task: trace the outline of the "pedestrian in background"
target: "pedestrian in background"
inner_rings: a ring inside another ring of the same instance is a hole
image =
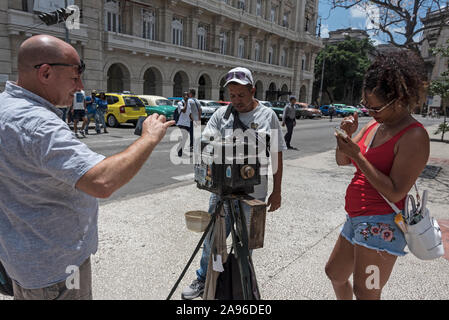
[[[332,105],[330,105],[328,110],[330,118],[330,122],[332,122],[335,110],[334,106]]]
[[[426,72],[422,58],[410,51],[401,51],[378,56],[365,74],[362,92],[362,103],[374,119],[366,125],[353,137],[358,128],[358,116],[356,112],[342,121],[340,126],[348,136],[337,135],[336,161],[338,165],[353,165],[357,168],[354,176],[346,191],[345,204],[347,219],[326,266],[325,271],[332,283],[337,299],[352,299],[354,294],[357,299],[380,299],[382,290],[390,276],[398,256],[403,256],[406,243],[403,233],[394,222],[395,212],[382,196],[384,196],[401,210],[404,208],[405,197],[426,165],[430,150],[429,136],[423,125],[414,119],[411,114],[414,108],[421,105],[426,96]],[[375,286],[370,285],[373,271],[367,272],[374,267],[377,278]],[[353,274],[353,287],[348,279]]]
[[[106,198],[131,180],[138,172],[174,121],[165,122],[165,117],[154,114],[144,121],[141,136],[123,151],[107,158],[90,150],[84,143],[74,137],[70,129],[61,119],[62,112],[58,109],[72,104],[74,94],[83,90],[81,76],[85,66],[75,49],[68,43],[49,35],[39,35],[27,38],[18,49],[18,83],[8,81],[0,98],[2,105],[0,116],[0,233],[0,261],[13,282],[14,300],[92,299],[92,276],[90,258],[98,249],[98,198]]]
[[[85,101],[86,99],[86,106],[87,116],[86,114],[87,120],[87,124],[84,131],[87,136],[89,134],[88,130],[89,126],[91,120],[94,120],[96,125],[96,130],[99,131],[97,121],[95,121],[96,115],[96,104],[93,100],[91,96],[86,96]]]
[[[189,96],[188,102],[190,109],[191,113],[190,118],[191,116],[190,131],[190,150],[192,153],[193,149],[194,141],[195,137],[194,134],[195,128],[201,128],[201,105],[197,99],[195,97],[196,93],[196,89],[190,89],[189,92],[188,96]]]
[[[83,90],[80,91],[75,93],[72,108],[73,122],[74,132],[76,137],[79,138],[78,131],[78,122],[82,120],[82,126],[80,131],[83,137],[85,137],[85,135],[84,131],[87,125],[86,109],[85,94]]]
[[[296,126],[296,111],[295,107],[296,101],[296,97],[292,96],[289,99],[290,102],[284,107],[282,118],[282,126],[287,126],[287,132],[284,137],[288,149],[292,149],[297,150],[297,148],[291,146],[291,140],[294,126]]]
[[[96,114],[96,121],[97,121],[102,125],[104,132],[105,133],[109,133],[108,132],[106,128],[105,115],[107,111],[108,105],[105,93],[104,92],[100,92],[99,97],[95,98],[96,103],[97,107]],[[101,133],[100,129],[97,129],[97,134]]]
[[[184,92],[182,100],[178,102],[178,112],[179,116],[178,120],[176,124],[181,130],[182,135],[182,139],[178,147],[178,156],[181,157],[183,152],[183,149],[189,137],[190,132],[191,118],[191,113],[190,106],[188,102],[188,92]]]

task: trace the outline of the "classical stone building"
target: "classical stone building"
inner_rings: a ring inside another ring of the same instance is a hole
[[[321,40],[315,35],[318,6],[318,0],[122,0],[75,0],[74,4],[81,9],[79,29],[69,30],[68,40],[78,51],[87,66],[83,79],[86,91],[94,89],[115,92],[128,90],[137,94],[155,94],[168,97],[179,96],[188,88],[196,88],[200,99],[226,99],[223,88],[224,76],[229,69],[236,66],[244,66],[253,71],[257,89],[257,98],[263,100],[287,99],[287,91],[298,96],[300,101],[311,102],[314,60],[322,45]],[[42,0],[0,0],[0,89],[3,89],[6,80],[17,80],[17,51],[20,44],[30,36],[45,33],[65,39],[64,23],[48,27],[39,20],[35,5],[37,1],[41,4],[49,1]]]
[[[431,49],[433,48],[442,47],[447,48],[449,44],[447,42],[449,39],[449,28],[446,22],[444,27],[439,31],[439,26],[442,21],[449,21],[449,9],[446,8],[439,11],[428,12],[426,16],[421,22],[426,26],[435,26],[435,29],[428,29],[424,31],[422,36],[424,40],[420,49],[421,54],[425,61],[428,73],[428,77],[431,81],[440,79],[443,72],[447,71],[448,58],[440,55],[434,55]],[[435,109],[439,112],[441,112],[442,101],[440,96],[429,96],[427,103],[430,109]]]

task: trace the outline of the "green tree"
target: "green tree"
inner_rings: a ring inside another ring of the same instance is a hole
[[[345,40],[331,45],[327,45],[318,55],[315,62],[314,100],[321,104],[323,103],[319,101],[322,74],[323,68],[323,61],[324,59],[324,71],[322,87],[322,95],[321,100],[324,100],[324,95],[327,95],[328,99],[331,103],[338,102],[342,102],[350,104],[355,104],[360,100],[364,74],[370,64],[369,56],[374,50],[373,43],[368,39],[361,40],[351,39],[348,36]]]

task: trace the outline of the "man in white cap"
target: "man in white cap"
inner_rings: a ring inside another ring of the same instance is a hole
[[[260,148],[264,149],[262,153],[265,157],[269,146],[269,154],[271,158],[273,177],[273,190],[267,201],[268,212],[279,209],[281,204],[282,160],[282,151],[287,149],[282,133],[281,127],[277,116],[273,110],[262,105],[254,97],[256,90],[251,72],[247,68],[237,67],[227,73],[225,86],[229,91],[232,109],[232,113],[227,117],[228,106],[221,107],[212,116],[203,132],[203,137],[217,137],[226,138],[236,128],[235,124],[239,121],[239,128],[243,126],[256,132],[258,136],[267,138],[258,139]],[[181,299],[193,299],[201,296],[204,291],[210,252],[209,236],[206,237],[199,268],[196,272],[197,277],[192,284],[184,289],[181,295]],[[261,184],[254,186],[254,192],[250,196],[265,202],[268,189],[268,164],[261,166]],[[220,196],[211,194],[209,205],[209,213],[213,213]],[[242,203],[244,213],[249,228],[250,207]],[[225,212],[228,216],[229,208],[225,205]],[[231,230],[227,227],[227,236]],[[226,224],[228,225],[230,219],[226,219]]]

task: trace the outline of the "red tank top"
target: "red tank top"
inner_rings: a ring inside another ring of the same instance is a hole
[[[364,174],[352,160],[352,162],[357,169],[350,184],[347,189],[345,199],[345,209],[350,217],[360,216],[389,214],[394,211],[387,202],[382,197],[377,190],[373,188]],[[395,144],[406,131],[412,128],[419,127],[423,127],[422,123],[416,122],[408,126],[401,131],[389,140],[378,147],[371,148],[366,152],[365,140],[369,133],[378,124],[376,122],[368,128],[362,138],[358,143],[362,154],[376,169],[388,176],[391,170],[395,156],[394,151]],[[404,206],[405,198],[396,203],[397,207],[402,210]]]

